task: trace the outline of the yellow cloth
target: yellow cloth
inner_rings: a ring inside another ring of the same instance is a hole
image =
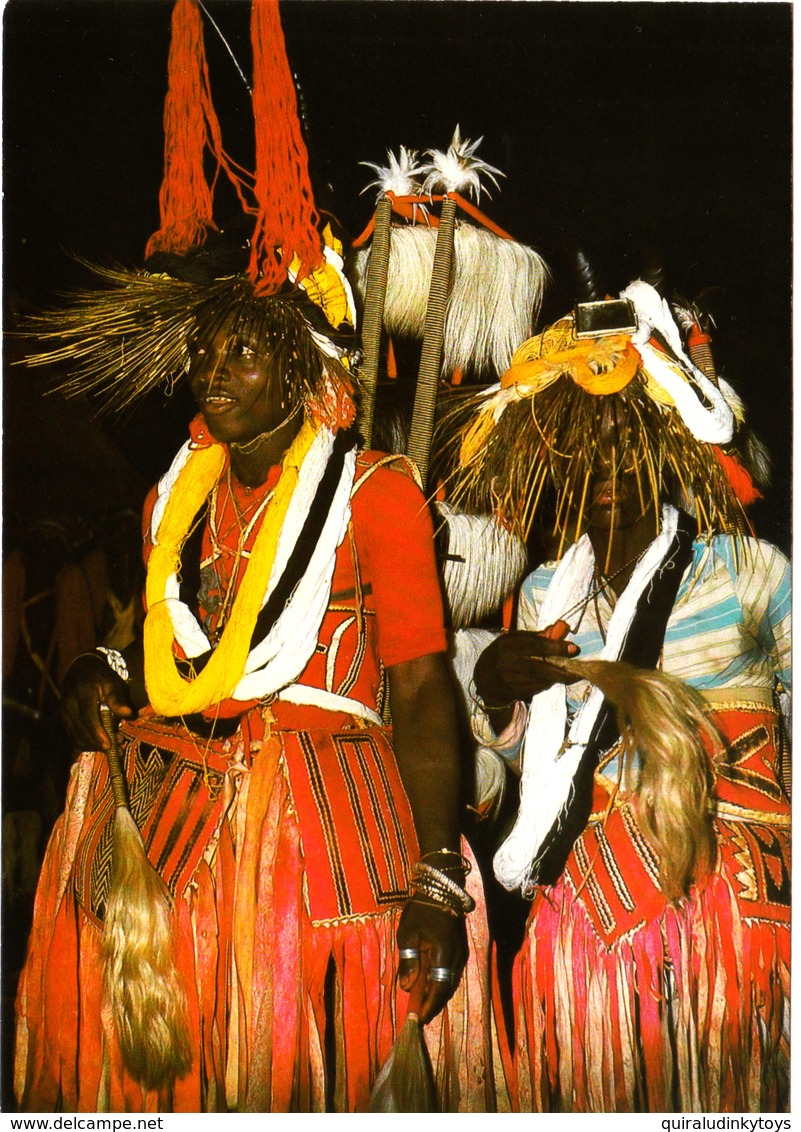
[[[148,610],[144,626],[145,680],[149,701],[158,715],[173,716],[197,713],[230,697],[243,674],[253,632],[275,556],[279,536],[298,478],[298,471],[316,435],[316,426],[306,421],[285,456],[280,477],[264,515],[245,574],[220,641],[202,672],[190,681],[183,678],[174,663],[174,630],[165,597],[168,578],[178,570],[181,549],[195,515],[220,475],[226,459],[223,445],[194,450],[180,473],[168,499],[148,565],[146,591]]]
[[[335,253],[334,263],[327,259],[316,269],[308,273],[299,283],[311,300],[322,310],[330,324],[337,330],[343,322],[352,320],[348,295],[340,266],[342,259],[343,245],[333,234],[328,224],[323,233],[324,245]],[[289,273],[296,275],[302,263],[296,255],[290,264]]]
[[[640,355],[628,336],[623,334],[584,340],[578,339],[567,333],[547,336],[547,332],[523,342],[516,352],[508,369],[501,379],[502,389],[514,385],[525,387],[519,391],[524,396],[532,396],[554,382],[562,375],[568,376],[588,393],[594,395],[608,395],[620,391],[634,378],[641,364]]]

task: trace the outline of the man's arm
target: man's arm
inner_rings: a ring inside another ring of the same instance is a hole
[[[453,866],[454,857],[436,855],[444,849],[458,855],[460,850],[460,822],[463,806],[462,769],[457,738],[455,693],[444,653],[437,653],[394,665],[388,669],[395,752],[402,780],[411,805],[422,856],[434,854],[430,862],[461,885],[464,877]],[[464,917],[415,895],[404,908],[398,932],[398,947],[420,951],[420,961],[401,958],[400,983],[404,990],[410,991],[419,978],[426,981],[418,990],[420,997],[419,1016],[424,1023],[439,1013],[453,993],[466,963],[467,949]],[[451,970],[453,977],[450,983],[427,980],[427,971],[437,967]]]

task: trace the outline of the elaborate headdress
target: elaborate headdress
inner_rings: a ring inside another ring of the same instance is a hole
[[[458,125],[447,151],[428,150],[421,161],[416,151],[401,147],[397,158],[389,151],[387,167],[365,162],[378,176],[366,189],[379,189],[375,219],[354,243],[359,249],[354,266],[356,287],[364,296],[362,381],[364,390],[361,431],[369,443],[382,334],[419,339],[422,344],[408,454],[416,461],[425,482],[438,387],[442,376],[499,373],[506,368],[516,343],[531,331],[533,319],[538,315],[548,271],[538,252],[513,240],[468,199],[480,200],[483,176],[497,185],[498,170],[476,156],[481,140],[462,139]]]
[[[354,245],[359,249],[354,262],[355,284],[363,299],[360,431],[368,445],[371,439],[382,339],[387,342],[388,375],[394,378],[392,338],[414,339],[422,344],[408,439],[403,428],[391,442],[415,461],[425,487],[438,398],[443,382],[496,376],[507,368],[516,343],[531,332],[539,312],[549,271],[538,252],[514,240],[478,208],[485,177],[497,187],[500,171],[476,156],[482,140],[464,139],[458,126],[446,151],[430,149],[422,156],[402,145],[397,156],[388,151],[386,166],[363,162],[378,175],[365,190],[378,189],[375,216]],[[493,520],[479,519],[439,504],[444,582],[453,629],[476,621],[499,606],[521,578],[525,567],[525,547]]]
[[[313,199],[292,78],[285,53],[277,0],[252,0],[251,23],[253,54],[252,102],[255,128],[255,171],[251,174],[233,161],[224,149],[211,95],[198,0],[177,0],[173,11],[168,90],[165,106],[165,170],[160,196],[161,224],[146,244],[146,271],[93,267],[103,286],[68,295],[68,306],[29,317],[24,330],[47,347],[25,359],[29,365],[69,362],[70,376],[59,388],[67,395],[91,392],[100,411],[124,408],[161,384],[169,386],[188,367],[190,339],[219,324],[221,312],[237,313],[272,339],[307,340],[314,366],[298,369],[321,418],[334,429],[353,420],[352,386],[347,374],[349,343],[334,332],[355,328],[355,311],[350,287],[343,273],[342,246],[327,224],[323,230]],[[232,182],[252,232],[220,256],[221,237],[213,216],[214,189],[221,172]],[[211,156],[215,172],[209,184],[204,169]]]
[[[643,497],[650,496],[658,509],[660,497],[677,494],[685,507],[694,512],[700,530],[740,530],[746,525],[742,504],[733,487],[723,455],[735,432],[735,416],[719,385],[695,365],[687,353],[669,306],[650,285],[637,280],[622,292],[620,300],[583,305],[519,347],[500,383],[467,400],[444,422],[440,434],[440,458],[453,467],[448,495],[452,503],[473,511],[499,514],[525,536],[548,498],[561,546],[582,531],[602,424],[598,398],[614,398],[630,444],[613,458],[612,481],[621,473],[624,455],[637,476]],[[610,328],[598,327],[606,311],[615,314]],[[591,326],[584,328],[585,315],[590,314]]]

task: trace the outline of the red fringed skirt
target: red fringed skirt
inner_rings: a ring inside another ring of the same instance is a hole
[[[667,906],[658,884],[659,859],[638,827],[629,802],[620,797],[606,821],[602,819],[610,797],[597,779],[593,811],[596,816],[576,843],[558,884],[538,891],[531,910],[526,939],[514,969],[515,1049],[505,1051],[512,1105],[518,1111],[776,1112],[787,1104],[790,940],[789,915],[789,805],[779,786],[775,714],[759,704],[740,704],[736,710],[715,712],[715,719],[728,741],[730,757],[718,770],[716,828],[718,855],[717,869],[678,906]]]
[[[412,819],[386,731],[317,709],[276,705],[277,720],[251,712],[234,741],[203,740],[151,716],[120,728],[133,809],[150,858],[175,894],[178,966],[188,995],[193,1048],[192,1069],[169,1093],[146,1092],[126,1073],[103,1002],[101,937],[103,908],[110,875],[112,805],[104,755],[83,754],[73,770],[65,811],[51,836],[38,889],[30,948],[19,986],[15,1089],[23,1111],[365,1111],[373,1084],[404,1018],[404,996],[397,992],[395,930],[417,849]],[[479,905],[468,921],[472,961],[447,1011],[425,1030],[444,1109],[485,1112],[495,1106],[486,960],[488,945],[480,884],[474,873],[471,890]]]

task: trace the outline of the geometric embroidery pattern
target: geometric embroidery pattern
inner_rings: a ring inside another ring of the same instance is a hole
[[[764,906],[790,908],[790,863],[789,840],[783,832],[775,828],[754,823],[744,823],[720,819],[726,849],[738,868],[734,875],[740,890],[737,894],[741,900]]]
[[[201,755],[193,743],[156,720],[138,722],[135,735],[121,726],[118,735],[129,793],[131,813],[141,833],[147,856],[174,896],[181,894],[191,878],[219,819],[223,781],[228,759],[205,744]],[[87,814],[76,856],[73,879],[77,902],[99,925],[103,920],[113,867],[112,848],[114,808],[105,760],[99,760],[87,803]]]
[[[717,867],[729,877],[744,916],[774,920],[789,917],[790,885],[789,801],[778,782],[775,713],[765,705],[749,704],[716,709],[711,715],[726,744],[726,759],[715,766],[716,828],[719,856]],[[641,924],[661,915],[665,905],[659,882],[659,857],[639,826],[629,798],[620,791],[608,815],[609,795],[606,779],[596,777],[592,809],[593,817],[575,843],[566,865],[566,876],[575,892],[579,893],[599,939],[608,946]]]
[[[574,891],[578,892],[600,939],[608,946],[658,913],[665,906],[659,883],[659,860],[653,848],[642,833],[629,803],[625,801],[613,809],[604,820],[592,821],[576,841],[567,862],[566,873]],[[602,797],[603,787],[596,781],[593,811],[603,810]]]
[[[408,899],[411,854],[416,855],[416,837],[410,809],[388,737],[382,729],[371,727],[335,733],[320,731],[281,732],[290,788],[301,831],[306,871],[306,893],[312,922],[327,922],[375,913]]]
[[[757,724],[733,741],[728,747],[728,759],[718,766],[718,772],[721,777],[734,784],[756,791],[772,802],[779,802],[782,797],[782,791],[777,779],[775,766],[771,765],[769,770],[747,765],[754,760],[754,756],[765,751],[771,743],[771,735],[765,724]]]

